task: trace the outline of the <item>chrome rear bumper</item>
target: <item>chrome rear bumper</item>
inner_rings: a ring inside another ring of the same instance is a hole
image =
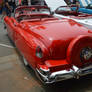
[[[91,74],[92,72],[92,65],[89,66],[84,68],[80,68],[80,70],[78,67],[74,66],[69,70],[64,70],[51,73],[50,72],[49,70],[48,73],[43,73],[41,69],[41,71],[37,69],[36,68],[36,72],[37,76],[41,79],[40,80],[46,84],[52,83],[60,81],[74,78],[79,79],[80,76],[85,76],[83,75]]]

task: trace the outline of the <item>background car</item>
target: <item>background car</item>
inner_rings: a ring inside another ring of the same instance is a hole
[[[78,10],[78,12],[87,13],[88,14],[92,14],[92,10],[91,7],[92,9],[91,5],[91,4],[85,8],[81,8],[81,6]],[[74,7],[71,9],[75,11],[76,9],[76,7]]]
[[[84,12],[82,13],[92,14],[92,0],[76,0],[79,2],[80,6],[78,10],[78,12]],[[75,10],[76,10],[76,6],[75,8],[72,9]]]
[[[90,30],[84,27],[78,23],[70,19],[63,18],[61,19],[57,18],[53,16],[50,10],[47,6],[19,6],[15,11],[15,15],[14,17],[10,17],[6,16],[4,19],[7,29],[8,34],[11,39],[15,44],[17,48],[20,52],[23,57],[24,64],[27,66],[27,65],[31,66],[37,75],[39,79],[43,82],[47,84],[69,79],[74,78],[78,79],[81,76],[87,75],[92,73],[92,30]]]
[[[92,14],[88,14],[80,12],[78,12],[78,10],[79,8],[75,9],[77,10],[73,10],[74,6],[62,6],[58,7],[55,11],[54,15],[62,18],[62,17],[65,18],[72,19],[87,27],[92,29]],[[57,16],[57,14],[58,14],[58,15]]]
[[[92,18],[92,15],[91,14],[86,14],[86,13],[79,12],[79,8],[75,8],[74,6],[60,6],[60,7],[58,7],[55,11],[56,14],[61,14],[66,16],[70,16],[75,18],[78,18],[81,19],[81,18]],[[75,9],[74,8],[75,8]]]
[[[79,17],[79,16],[71,16],[70,15],[69,16],[67,15],[67,16],[59,14],[54,13],[54,16],[60,17],[59,18],[68,18],[68,19],[72,19],[80,23],[80,24],[83,24],[84,26],[88,26],[88,28],[92,28],[91,26],[92,26],[92,17],[86,17],[84,13],[83,14],[85,17]],[[68,9],[68,6],[70,8],[69,5],[67,5],[67,3],[64,0],[58,0],[58,1],[57,0],[50,0],[50,1],[49,0],[45,0],[46,4],[48,5],[48,7],[50,7],[52,12],[54,12],[57,8],[61,6],[64,7],[62,9],[64,8],[64,11],[63,12],[65,11],[65,9]],[[91,0],[88,0],[88,2],[90,3],[89,1]],[[85,5],[85,2],[83,3]],[[65,8],[66,6],[67,8]],[[84,0],[81,0],[84,1]],[[71,10],[71,9],[70,9]],[[66,10],[67,11],[67,10]],[[73,11],[72,11],[73,12]],[[82,14],[82,13],[81,14]]]

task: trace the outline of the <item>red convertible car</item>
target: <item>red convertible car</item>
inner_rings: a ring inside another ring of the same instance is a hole
[[[14,17],[10,17],[6,16],[4,19],[7,29],[8,34],[9,36],[15,44],[18,49],[21,53],[23,57],[25,65],[30,65],[33,69],[37,75],[40,80],[45,83],[53,83],[55,82],[69,79],[74,78],[78,79],[80,77],[92,73],[92,30],[90,30],[84,27],[78,23],[70,19],[66,19],[64,18],[60,19],[53,16],[50,10],[47,6],[21,6],[17,8],[16,8],[15,12]]]

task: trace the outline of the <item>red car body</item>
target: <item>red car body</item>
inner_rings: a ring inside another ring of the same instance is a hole
[[[84,27],[78,23],[70,19],[61,19],[54,17],[50,14],[47,14],[47,12],[51,13],[48,7],[44,6],[19,6],[15,11],[15,17],[10,17],[6,16],[4,19],[7,29],[8,34],[11,39],[12,39],[16,46],[28,63],[34,70],[39,78],[45,83],[51,83],[68,79],[74,78],[78,78],[81,76],[86,75],[92,73],[92,30],[90,30]],[[31,12],[27,12],[28,9]],[[46,12],[43,11],[47,10],[46,11]],[[41,10],[42,12],[39,11]]]

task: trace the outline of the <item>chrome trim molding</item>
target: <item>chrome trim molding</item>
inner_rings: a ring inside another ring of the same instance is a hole
[[[85,76],[83,75],[91,74],[92,72],[92,65],[86,66],[88,67],[80,68],[80,69],[77,67],[73,65],[71,69],[69,70],[63,70],[51,73],[50,74],[50,70],[48,70],[48,72],[44,70],[43,69],[43,73],[41,68],[41,72],[40,69],[36,69],[36,73],[37,75],[43,83],[48,84],[56,82],[65,80],[74,78],[79,79],[80,76]],[[44,73],[45,72],[47,73]]]

